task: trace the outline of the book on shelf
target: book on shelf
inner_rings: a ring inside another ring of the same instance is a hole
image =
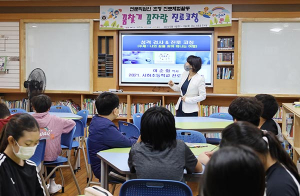
[[[229,38],[220,38],[220,36],[217,40],[217,46],[218,50],[233,50],[234,48],[234,39],[233,37]]]
[[[97,114],[97,110],[95,105],[95,101],[97,100],[93,99],[88,99],[88,98],[83,100],[82,109],[88,110],[89,111],[89,115],[92,115]],[[127,103],[119,103],[119,108],[118,106],[119,112],[119,116],[122,117],[127,117]]]
[[[53,107],[54,106],[61,105],[69,107],[71,109],[72,113],[76,114],[77,112],[81,110],[80,106],[70,99],[68,100],[64,100],[52,102]]]
[[[97,113],[95,105],[95,99],[86,99],[88,98],[84,99],[82,105],[82,109],[87,110],[88,110],[89,114],[89,115],[93,115]]]
[[[286,140],[284,140],[282,144],[283,147],[289,155],[292,160],[293,158],[293,148],[291,144]]]
[[[176,109],[175,108],[176,104],[172,103],[168,104],[166,104],[165,107],[167,109],[175,116],[176,116]]]
[[[281,123],[282,119],[282,107],[279,107],[279,108],[276,114],[274,115],[273,120],[277,122],[277,123]]]
[[[217,64],[220,65],[233,64],[234,60],[234,53],[230,52],[232,53],[225,53],[221,52],[223,53],[217,53]]]
[[[200,117],[207,117],[214,113],[228,113],[228,107],[220,106],[210,105],[212,106],[204,105],[200,105]]]
[[[131,105],[131,115],[137,113],[143,113],[148,109],[152,107],[159,106],[163,105],[161,103],[161,99],[159,102],[151,103],[144,103],[146,104],[136,103],[137,104],[133,103]]]
[[[0,103],[1,102],[2,102],[10,109],[15,108],[19,108],[23,109],[27,111],[29,111],[30,107],[29,109],[29,100],[26,98],[25,98],[21,100],[9,100],[1,99]]]
[[[293,138],[293,133],[294,119],[294,115],[290,113],[287,113],[286,116],[286,127],[287,137]]]
[[[218,67],[217,68],[217,79],[234,79],[233,74],[234,68]]]

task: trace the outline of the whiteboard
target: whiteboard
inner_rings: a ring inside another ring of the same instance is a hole
[[[26,79],[27,79],[31,71],[36,68],[40,68],[46,73],[46,90],[58,90],[81,91],[89,91],[90,87],[90,23],[25,23],[26,37]]]
[[[300,22],[242,22],[241,42],[240,87],[240,94],[256,94],[260,93],[277,94],[300,94]]]

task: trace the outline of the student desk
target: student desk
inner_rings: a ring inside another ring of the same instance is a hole
[[[129,167],[128,164],[128,160],[130,148],[114,148],[112,149],[106,150],[98,152],[97,155],[101,160],[101,186],[106,189],[108,190],[108,166],[112,167],[114,169],[121,174],[122,174],[126,175],[126,179],[130,179],[130,176],[135,174],[130,173]],[[216,147],[215,146],[210,144],[204,144],[202,145],[207,145],[207,147],[195,148],[191,148],[192,151],[197,157],[200,153],[212,150]],[[188,179],[195,178],[199,181],[202,176],[203,173],[195,173],[191,174],[185,174],[186,181]]]
[[[61,118],[67,119],[78,120],[82,119],[82,116],[77,115],[72,113],[67,113],[53,112],[49,112],[49,114],[54,115]],[[32,115],[34,112],[30,112],[28,113]]]
[[[224,128],[233,123],[233,121],[231,120],[219,119],[215,118],[203,117],[175,117],[175,123],[176,129],[181,129],[192,130],[209,133],[210,132],[221,132]]]

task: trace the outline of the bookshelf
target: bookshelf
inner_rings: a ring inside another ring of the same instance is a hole
[[[221,94],[224,93],[228,93],[237,94],[237,80],[235,72],[237,69],[237,56],[238,46],[236,41],[238,33],[238,23],[233,21],[231,27],[221,28],[215,28],[214,33],[214,73],[214,84],[213,93]]]
[[[282,106],[283,104],[282,111],[283,109],[282,118],[282,132],[283,136],[289,143],[293,148],[293,161],[296,165],[300,157],[300,108],[295,108],[293,104],[291,103],[283,103]],[[292,129],[293,134],[289,134],[287,129],[288,123],[287,115],[289,114],[292,114],[293,118]]]

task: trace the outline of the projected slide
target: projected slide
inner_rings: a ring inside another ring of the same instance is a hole
[[[192,34],[187,35],[185,34],[180,35],[178,34],[173,35],[167,34],[154,35],[148,34],[144,35],[138,34],[122,34],[121,38],[120,71],[121,76],[120,81],[120,85],[146,85],[153,86],[166,85],[170,79],[177,83],[179,83],[182,74],[184,70],[184,65],[188,56],[193,55],[201,57],[202,61],[202,68],[198,73],[204,76],[207,85],[211,85],[212,79],[212,64],[211,66],[212,58],[211,44],[212,34],[202,34],[198,35]]]

